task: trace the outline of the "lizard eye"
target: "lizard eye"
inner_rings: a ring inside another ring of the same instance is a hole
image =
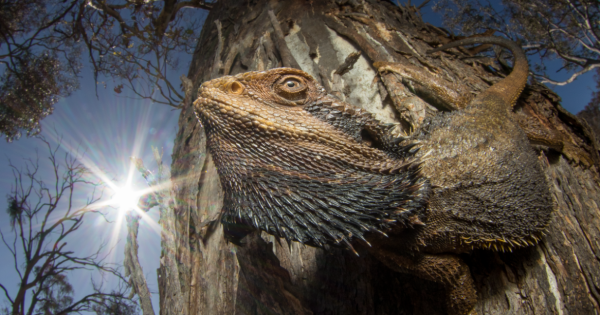
[[[298,103],[302,103],[303,100],[305,100],[308,89],[308,85],[305,78],[299,76],[293,75],[288,75],[280,78],[275,84],[274,89],[277,94],[282,97],[290,101]]]

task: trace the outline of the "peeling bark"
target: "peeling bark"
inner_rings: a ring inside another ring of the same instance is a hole
[[[407,274],[394,273],[365,252],[359,257],[340,249],[326,251],[280,240],[266,234],[248,236],[246,247],[225,243],[218,220],[222,202],[222,192],[210,153],[206,151],[206,137],[191,108],[196,88],[204,81],[223,75],[284,66],[281,45],[285,44],[298,66],[318,79],[329,92],[346,101],[367,109],[384,122],[400,122],[403,133],[408,133],[427,116],[449,108],[434,108],[426,88],[416,89],[407,78],[389,74],[380,76],[373,66],[374,62],[392,62],[411,66],[416,71],[432,73],[468,99],[501,79],[502,71],[491,71],[483,58],[469,58],[468,51],[457,50],[437,58],[424,54],[435,44],[446,41],[439,30],[422,22],[413,10],[395,6],[391,2],[371,0],[355,1],[245,1],[223,0],[216,3],[207,19],[188,74],[193,84],[191,99],[187,97],[179,121],[179,130],[173,153],[172,178],[177,184],[174,190],[179,202],[173,214],[175,245],[162,250],[174,253],[179,277],[177,283],[165,280],[172,266],[161,262],[159,285],[161,297],[161,314],[180,314],[172,294],[180,290],[186,314],[445,314],[442,287]],[[476,309],[481,314],[592,314],[600,312],[600,190],[598,172],[598,149],[587,126],[561,108],[558,97],[544,87],[532,86],[526,89],[514,110],[514,117],[530,136],[551,183],[558,209],[548,230],[548,235],[540,245],[505,254],[480,250],[464,255],[477,286],[479,300]],[[361,53],[352,68],[341,75],[335,72],[352,52]],[[272,10],[285,37],[283,43],[278,39],[267,10]]]

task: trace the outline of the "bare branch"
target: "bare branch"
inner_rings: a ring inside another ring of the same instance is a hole
[[[0,287],[4,291],[5,297],[10,301],[8,302],[13,303],[13,301],[7,289],[0,283]]]
[[[85,177],[90,173],[76,158],[67,152],[62,160],[57,158],[60,144],[53,146],[46,140],[42,138],[48,152],[48,159],[52,172],[52,185],[48,188],[38,174],[39,160],[27,160],[24,168],[20,169],[11,164],[15,178],[15,183],[8,199],[10,204],[9,213],[14,221],[13,229],[14,233],[12,248],[4,233],[0,232],[3,241],[13,255],[15,272],[19,274],[21,280],[15,295],[11,297],[8,290],[2,286],[11,305],[13,314],[32,314],[36,312],[59,314],[91,310],[91,305],[102,304],[105,298],[111,296],[121,301],[125,293],[124,289],[118,292],[106,293],[99,290],[75,302],[71,299],[72,289],[65,276],[70,272],[76,270],[88,270],[108,274],[115,278],[121,283],[127,283],[126,279],[116,267],[105,262],[101,255],[105,248],[101,244],[94,253],[84,256],[66,248],[67,241],[82,225],[87,214],[102,213],[97,207],[92,207],[103,195],[95,195],[100,184]],[[75,204],[74,197],[78,189],[90,188],[91,197],[81,206]],[[21,250],[16,250],[16,239],[20,240]],[[21,263],[16,263],[20,255],[23,259]]]
[[[494,5],[488,0],[472,0],[468,1],[450,0],[441,0],[435,5],[434,10],[444,12],[444,23],[457,31],[469,34],[475,34],[487,29],[500,30],[508,38],[521,41],[527,49],[529,55],[538,54],[541,61],[532,63],[532,72],[542,82],[560,85],[564,85],[572,82],[580,75],[597,67],[596,63],[600,63],[600,44],[598,40],[600,32],[600,25],[597,21],[597,16],[600,11],[600,2],[593,0],[510,0],[504,1],[502,6]],[[570,78],[563,81],[553,79],[546,72],[545,61],[559,59],[563,62],[562,70],[570,71]],[[494,8],[501,8],[497,12]]]
[[[600,68],[600,64],[595,64],[589,65],[574,73],[567,79],[563,81],[556,81],[549,78],[545,76],[535,76],[540,82],[541,83],[549,83],[554,85],[563,86],[573,82],[576,78],[585,73],[596,68]]]
[[[417,10],[419,10],[426,6],[430,1],[431,0],[424,0],[426,1],[422,1],[424,2],[420,4],[417,8]]]

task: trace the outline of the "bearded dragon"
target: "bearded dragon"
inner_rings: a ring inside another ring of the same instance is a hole
[[[550,219],[553,203],[544,174],[524,134],[508,113],[526,83],[528,71],[527,61],[520,48],[510,41],[495,37],[479,37],[453,42],[435,50],[476,43],[501,45],[513,51],[515,58],[514,69],[510,75],[473,99],[464,109],[427,118],[411,136],[397,138],[391,135],[391,126],[380,123],[365,111],[328,95],[315,79],[301,70],[286,68],[221,77],[201,84],[194,108],[208,136],[208,148],[214,157],[224,192],[222,223],[227,237],[237,243],[250,231],[261,230],[278,237],[316,247],[343,246],[353,250],[355,246],[362,246],[390,268],[444,284],[447,290],[446,304],[449,314],[468,314],[478,299],[468,267],[457,254],[477,249],[507,250],[538,243]]]

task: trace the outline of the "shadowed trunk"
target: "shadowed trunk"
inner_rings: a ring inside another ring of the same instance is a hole
[[[489,58],[469,55],[469,51],[460,49],[435,59],[424,52],[448,40],[442,30],[422,22],[414,8],[397,7],[390,2],[370,0],[358,1],[254,1],[220,0],[207,18],[188,76],[194,85],[180,116],[178,136],[174,146],[172,171],[178,203],[173,216],[176,247],[162,250],[175,253],[177,270],[172,270],[164,263],[159,270],[160,314],[444,314],[443,287],[407,274],[395,273],[366,253],[358,257],[342,249],[323,250],[275,239],[266,233],[249,235],[245,247],[238,247],[225,241],[221,225],[216,222],[222,203],[222,193],[217,172],[206,146],[206,137],[190,105],[201,82],[221,76],[285,66],[298,66],[318,80],[328,92],[347,102],[367,109],[383,122],[400,122],[407,132],[418,125],[425,116],[466,105],[471,96],[484,90],[507,74]],[[600,192],[597,169],[599,153],[588,127],[560,107],[558,96],[543,87],[535,85],[526,88],[514,110],[514,118],[525,130],[538,153],[553,189],[557,207],[546,237],[540,245],[506,253],[478,250],[462,256],[469,266],[478,290],[477,311],[481,314],[592,314],[600,312]],[[448,102],[420,81],[390,73],[378,75],[374,62],[394,62],[423,73],[424,79],[436,72],[447,88],[459,93],[458,103]],[[168,281],[167,274],[179,273],[179,283]],[[183,311],[175,309],[183,302]]]

